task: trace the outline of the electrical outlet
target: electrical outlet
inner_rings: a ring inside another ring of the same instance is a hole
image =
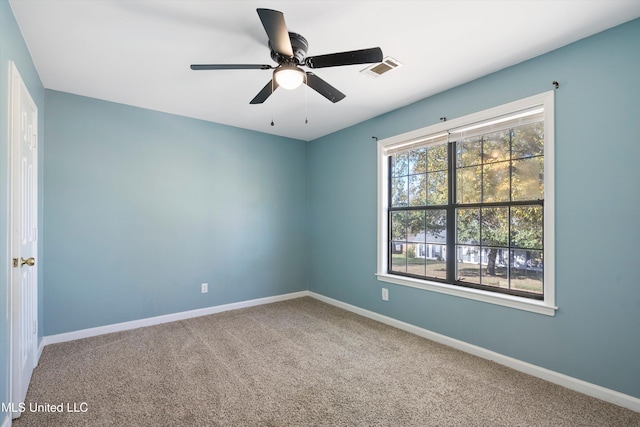
[[[382,288],[382,300],[384,301],[388,301],[389,299],[389,293],[387,288]]]
[[[201,286],[201,293],[207,293],[208,291],[208,283],[202,283]]]

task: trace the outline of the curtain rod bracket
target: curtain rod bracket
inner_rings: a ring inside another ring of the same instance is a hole
[[[374,136],[370,137],[376,142],[378,141],[378,137]]]
[[[447,118],[445,117],[440,117],[439,121],[440,120],[442,122],[446,122],[447,120]]]
[[[556,89],[560,88],[559,87],[559,83],[557,81],[553,81],[552,84],[555,88]]]

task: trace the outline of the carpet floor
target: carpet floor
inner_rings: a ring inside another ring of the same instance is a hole
[[[13,422],[16,427],[37,426],[413,426],[640,426],[640,414],[584,395],[309,298],[292,300],[47,346],[33,375],[22,416]]]

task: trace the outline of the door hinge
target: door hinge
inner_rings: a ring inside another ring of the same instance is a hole
[[[19,266],[19,262],[18,258],[13,258],[13,267],[17,267]]]
[[[36,334],[37,332],[37,321],[34,320],[33,323],[33,334]]]

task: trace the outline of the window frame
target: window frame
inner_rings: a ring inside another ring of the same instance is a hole
[[[554,316],[557,309],[555,305],[554,201],[554,90],[542,93],[461,117],[441,122],[433,125],[380,140],[377,143],[377,262],[377,280],[455,296],[523,310],[545,315]],[[544,201],[543,207],[544,227],[543,233],[544,245],[544,269],[543,290],[544,298],[540,300],[425,279],[421,279],[389,273],[388,268],[389,251],[388,246],[388,228],[389,164],[390,151],[404,146],[415,145],[417,141],[433,136],[494,119],[503,116],[536,107],[544,107]]]

